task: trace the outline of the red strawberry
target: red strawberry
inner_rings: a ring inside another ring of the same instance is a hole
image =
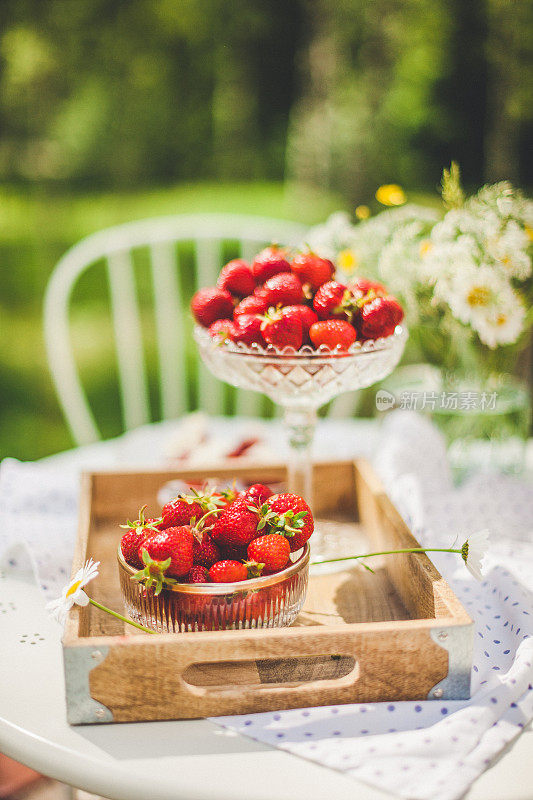
[[[197,322],[204,327],[208,327],[215,321],[219,319],[231,318],[233,314],[233,300],[231,295],[228,291],[215,287],[207,287],[199,290],[193,297],[191,301],[191,310]]]
[[[191,569],[187,575],[186,582],[195,584],[196,583],[206,583],[210,582],[208,571],[204,566],[194,565]]]
[[[264,345],[264,340],[261,329],[262,319],[259,315],[253,314],[242,314],[237,317],[233,326],[232,340],[236,342],[241,342],[248,346],[255,343]]]
[[[198,565],[208,569],[221,558],[220,550],[213,540],[209,533],[205,532],[201,537],[201,542],[195,535],[193,543],[193,561],[194,565]]]
[[[280,348],[288,346],[299,349],[303,342],[303,330],[301,318],[299,312],[291,311],[290,308],[271,309],[264,315],[261,327],[263,336],[266,342]]]
[[[316,293],[313,302],[313,307],[319,318],[323,320],[336,318],[341,319],[346,319],[347,315],[341,306],[347,295],[350,295],[349,291],[346,286],[335,281],[329,281],[321,286]]]
[[[269,511],[265,516],[266,522],[272,532],[281,534],[288,537],[291,552],[301,549],[314,531],[314,521],[310,508],[303,498],[291,493],[274,494],[265,501]]]
[[[234,308],[234,318],[237,322],[237,317],[243,314],[262,314],[267,310],[268,306],[267,299],[258,294],[255,294],[245,298]]]
[[[212,323],[209,327],[209,334],[214,338],[220,341],[226,341],[233,338],[234,330],[235,326],[231,319],[220,319]]]
[[[355,329],[348,321],[334,319],[333,320],[321,321],[316,323],[311,326],[309,333],[312,342],[317,348],[324,345],[330,349],[340,348],[342,350],[346,350],[357,340],[357,334]]]
[[[126,530],[121,539],[120,545],[122,554],[126,562],[137,569],[141,569],[143,565],[138,553],[139,547],[148,535],[157,531],[162,519],[148,518],[147,520],[144,515],[147,506],[145,504],[139,511],[139,518],[133,522],[128,521],[127,524],[119,526]]]
[[[315,311],[309,307],[304,305],[294,305],[292,306],[286,306],[284,309],[285,312],[291,312],[298,315],[302,323],[302,331],[304,340],[308,339],[309,330],[311,326],[318,321],[318,317]]]
[[[359,318],[359,327],[362,339],[375,339],[389,336],[393,334],[396,326],[403,318],[403,311],[396,298],[390,295],[374,297],[362,305]]]
[[[154,593],[158,595],[161,591],[164,584],[172,585],[177,577],[181,577],[189,572],[193,565],[193,542],[194,538],[190,527],[186,526],[168,528],[150,536],[139,546],[139,554],[145,567],[133,576],[136,580],[144,581],[146,590],[155,587]]]
[[[290,265],[286,257],[287,255],[286,251],[274,245],[266,248],[256,256],[251,268],[257,285],[263,283],[278,273],[290,272]]]
[[[230,583],[243,581],[248,578],[248,571],[245,565],[237,561],[231,560],[223,560],[214,564],[209,571],[209,577],[212,582],[217,583]]]
[[[250,265],[245,261],[241,259],[234,259],[226,264],[221,271],[217,283],[218,288],[224,289],[232,294],[240,297],[244,297],[253,293],[256,283]]]
[[[287,305],[293,305],[300,304],[304,297],[301,283],[295,275],[291,273],[282,273],[271,278],[264,283],[262,287],[258,287],[255,292],[256,295],[266,299],[268,306]]]
[[[254,567],[260,571],[272,572],[276,572],[286,567],[289,561],[291,550],[289,540],[282,535],[276,534],[268,534],[254,539],[248,546],[247,553],[249,561],[247,565],[249,569]]]
[[[298,277],[302,284],[309,284],[312,290],[316,290],[323,284],[331,280],[335,271],[335,267],[333,263],[327,259],[321,258],[313,253],[310,252],[297,255],[291,262],[291,271]]]
[[[162,521],[161,528],[164,529],[174,526],[188,525],[193,518],[197,521],[205,514],[208,509],[203,507],[206,503],[200,503],[201,498],[192,495],[182,495],[168,502],[162,509]]]
[[[216,544],[222,547],[236,548],[248,545],[258,534],[258,526],[260,522],[260,509],[256,508],[248,497],[244,496],[238,498],[224,509],[214,523],[210,533]]]
[[[123,557],[128,564],[138,569],[141,569],[143,565],[141,560],[138,555],[139,547],[144,541],[146,537],[146,532],[139,534],[136,529],[129,529],[121,538],[120,546]]]
[[[252,484],[249,488],[245,490],[244,494],[251,500],[253,504],[260,506],[265,502],[265,500],[273,494],[272,490],[268,486],[261,484]]]
[[[366,278],[360,278],[349,283],[349,288],[354,295],[365,296],[371,289],[377,294],[387,294],[386,288],[382,284]]]

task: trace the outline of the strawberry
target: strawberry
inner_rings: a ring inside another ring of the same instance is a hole
[[[204,515],[205,511],[194,495],[186,496],[179,496],[164,505],[162,509],[162,521],[161,528],[164,529],[175,526],[187,525],[194,519],[198,520]]]
[[[193,564],[196,566],[201,566],[208,569],[221,558],[220,550],[209,533],[205,532],[201,537],[201,541],[195,535],[193,543]]]
[[[233,338],[235,326],[231,319],[220,319],[212,323],[209,327],[209,335],[221,342],[226,341]]]
[[[299,349],[303,342],[303,330],[301,318],[299,312],[293,312],[291,308],[271,309],[263,316],[261,328],[263,336],[266,342],[280,348],[288,346]]]
[[[191,494],[183,494],[178,496],[163,506],[162,511],[162,520],[158,526],[162,529],[177,525],[188,525],[194,518],[198,523],[207,512],[212,512],[224,506],[227,502],[223,493],[214,490],[201,493],[191,488]]]
[[[292,306],[286,306],[284,309],[285,312],[290,312],[298,315],[302,323],[302,331],[304,340],[308,340],[309,328],[318,321],[318,317],[315,311],[309,307],[304,305],[294,305]]]
[[[248,545],[247,554],[249,560],[246,565],[250,569],[255,569],[260,572],[276,572],[286,567],[289,561],[291,549],[289,541],[285,536],[275,533],[262,536],[255,539]]]
[[[323,320],[336,318],[345,320],[347,315],[343,309],[342,305],[345,297],[350,295],[348,288],[344,285],[335,281],[329,281],[321,286],[316,293],[313,302],[313,307],[319,318]]]
[[[203,288],[196,292],[191,301],[191,309],[198,324],[208,328],[215,320],[222,319],[231,318],[233,314],[233,299],[230,293],[224,289],[216,287]]]
[[[256,283],[250,265],[245,261],[241,259],[234,259],[226,264],[221,271],[217,283],[218,287],[227,291],[236,296],[243,297],[253,294]]]
[[[210,582],[208,571],[204,566],[197,565],[193,565],[186,578],[186,582],[195,584],[198,583],[206,583]]]
[[[259,294],[255,294],[245,298],[234,308],[234,319],[236,322],[239,315],[246,314],[262,314],[267,310],[268,306],[267,300]]]
[[[245,490],[244,494],[251,500],[253,504],[260,506],[265,502],[265,500],[273,494],[272,490],[268,486],[261,484],[253,484]]]
[[[169,528],[153,534],[146,538],[139,548],[139,556],[145,566],[132,577],[136,580],[144,581],[146,590],[155,587],[154,593],[158,596],[164,585],[172,585],[177,577],[181,577],[187,574],[193,566],[193,535],[189,525]]]
[[[161,523],[161,519],[150,518],[146,519],[144,515],[147,506],[145,504],[139,511],[139,518],[133,522],[128,521],[126,525],[119,525],[126,530],[121,539],[120,545],[122,554],[126,562],[137,569],[141,569],[143,565],[138,553],[139,547],[149,534],[159,531],[158,525]]]
[[[363,298],[359,319],[359,327],[362,339],[375,339],[389,336],[393,334],[396,326],[403,318],[403,311],[396,298],[390,295],[374,297],[365,302]]]
[[[242,496],[226,507],[215,521],[211,530],[211,536],[218,546],[236,548],[247,545],[258,535],[259,525],[263,522],[260,518],[260,510],[248,497]]]
[[[248,571],[246,565],[234,560],[223,560],[214,564],[209,571],[209,579],[215,583],[230,583],[243,581],[248,578]]]
[[[314,529],[314,521],[310,508],[303,498],[291,493],[274,494],[267,499],[265,504],[269,511],[263,516],[271,532],[281,534],[288,537],[291,552],[298,550],[302,547],[312,534]]]
[[[264,340],[261,329],[262,319],[259,315],[253,314],[242,314],[237,317],[233,326],[233,332],[231,337],[233,341],[243,343],[248,346],[254,343],[264,345]]]
[[[293,305],[300,304],[304,297],[301,283],[295,275],[291,273],[282,273],[271,278],[264,283],[262,287],[258,287],[255,291],[256,296],[266,299],[268,306],[287,305]]]
[[[348,322],[344,320],[333,319],[333,320],[320,321],[311,326],[309,333],[312,342],[317,348],[323,345],[332,350],[336,348],[343,350],[347,350],[357,339],[357,333],[353,326]]]
[[[302,284],[309,284],[312,290],[316,290],[325,283],[331,280],[335,271],[335,267],[332,262],[317,255],[311,252],[299,254],[291,261],[291,271],[298,277]]]
[[[381,284],[372,280],[364,278],[358,278],[358,279],[349,283],[349,288],[354,295],[363,297],[372,289],[377,294],[387,294],[385,287]]]
[[[290,265],[286,257],[287,255],[286,251],[274,245],[273,245],[261,251],[255,258],[251,268],[254,277],[257,284],[262,284],[270,278],[279,273],[290,272]]]

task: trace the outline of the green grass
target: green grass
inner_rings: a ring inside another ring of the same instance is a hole
[[[2,272],[0,303],[0,457],[11,456],[23,459],[34,459],[70,447],[73,443],[63,419],[48,372],[42,336],[42,298],[47,283],[56,263],[68,248],[90,233],[123,222],[159,215],[204,212],[242,213],[289,219],[309,224],[321,222],[331,212],[343,207],[343,200],[333,195],[308,188],[269,183],[239,185],[198,184],[114,194],[70,194],[35,188],[0,187],[0,261]],[[98,411],[104,434],[110,436],[120,433],[121,423],[117,409],[111,332],[101,305],[101,291],[95,269],[76,293],[77,300],[73,321],[76,350],[84,380],[91,388],[91,399]],[[153,333],[148,333],[147,364],[151,376],[155,367]],[[154,327],[147,322],[148,331]]]

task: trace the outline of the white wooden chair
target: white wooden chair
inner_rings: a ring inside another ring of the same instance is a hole
[[[241,257],[249,259],[261,248],[273,241],[294,246],[305,239],[306,227],[297,223],[257,217],[216,214],[198,214],[155,218],[133,222],[103,230],[87,237],[70,249],[57,264],[46,290],[44,306],[44,335],[50,370],[66,419],[77,444],[85,444],[99,440],[101,436],[82,385],[72,347],[69,326],[69,309],[72,290],[79,277],[93,264],[105,259],[109,284],[110,308],[114,330],[123,423],[125,431],[152,420],[150,407],[139,309],[133,265],[133,252],[139,248],[147,248],[150,256],[158,353],[161,412],[162,418],[171,418],[187,412],[185,332],[184,315],[188,314],[188,297],[183,297],[177,244],[181,242],[192,242],[195,249],[195,270],[196,288],[214,284],[223,262],[222,245],[226,242],[238,242]],[[223,384],[208,373],[198,361],[199,394],[202,408],[212,414],[223,413]],[[239,391],[236,408],[238,414],[257,414],[260,408],[261,396]]]

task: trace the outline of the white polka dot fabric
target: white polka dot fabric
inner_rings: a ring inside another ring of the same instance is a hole
[[[450,554],[432,554],[434,562],[452,586],[476,623],[472,678],[472,698],[468,701],[428,701],[348,705],[294,710],[214,719],[217,723],[248,736],[332,768],[400,796],[425,800],[452,800],[461,797],[475,779],[533,717],[533,496],[532,487],[515,479],[493,476],[479,476],[457,490],[453,488],[442,440],[427,421],[407,412],[396,412],[387,418],[375,461],[389,492],[422,543],[437,547],[451,546],[457,535],[460,545],[469,533],[487,526],[493,535],[486,579],[480,584],[471,577],[460,558]]]
[[[434,561],[476,622],[471,701],[459,702],[428,701],[349,705],[304,709],[213,719],[220,725],[337,770],[403,797],[438,800],[452,800],[461,796],[470,784],[533,717],[533,494],[530,484],[496,475],[479,476],[455,490],[448,469],[443,442],[429,423],[412,413],[399,411],[387,416],[378,441],[369,428],[356,422],[324,421],[317,440],[316,454],[320,459],[335,451],[342,458],[373,452],[375,464],[392,498],[421,541],[428,546],[445,547],[481,528],[490,528],[493,539],[486,578],[481,585],[472,578],[457,555],[434,554]],[[57,456],[42,464],[24,464],[6,459],[0,471],[0,560],[20,557],[11,545],[25,544],[44,592],[49,598],[57,595],[69,576],[76,525],[79,469],[142,463],[147,452],[150,464],[162,463],[170,423],[141,429],[119,439]],[[212,421],[212,435],[239,436],[239,421]],[[271,430],[278,452],[284,453],[278,422],[262,428]]]

